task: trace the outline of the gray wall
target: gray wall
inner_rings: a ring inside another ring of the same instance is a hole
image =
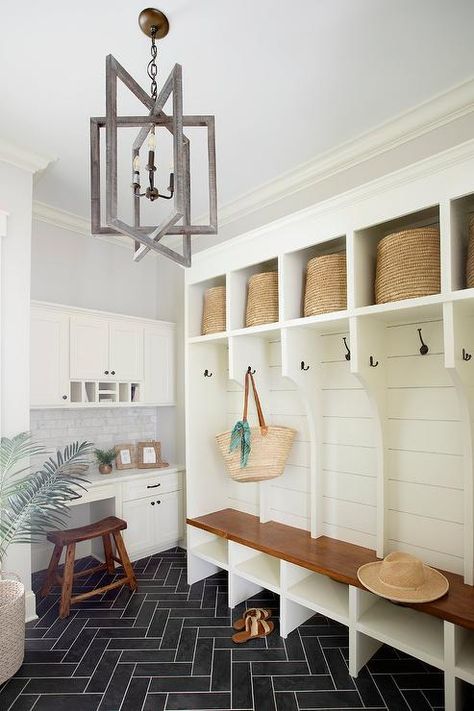
[[[180,464],[184,463],[183,366],[183,269],[167,259],[149,255],[136,264],[133,260],[131,248],[112,244],[96,238],[85,236],[34,220],[32,236],[32,254],[31,299],[170,321],[177,323],[177,355],[176,360],[177,408],[157,408],[156,424],[157,432],[167,440],[162,442],[164,450],[173,461]],[[41,415],[36,415],[35,420],[38,435],[42,426]],[[65,420],[70,417],[73,422],[71,411],[65,411],[62,416]],[[97,410],[90,410],[92,421]],[[74,439],[72,430],[70,439]]]

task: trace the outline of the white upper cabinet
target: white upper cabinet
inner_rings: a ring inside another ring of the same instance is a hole
[[[31,406],[68,404],[69,400],[69,316],[63,313],[37,307],[33,307],[31,314],[30,352],[31,392]]]
[[[116,379],[131,380],[143,380],[143,326],[125,321],[110,322],[109,327],[109,372],[111,377]]]
[[[70,379],[100,379],[109,374],[109,325],[106,320],[89,316],[72,316],[70,323]]]
[[[175,337],[174,324],[160,324],[145,327],[145,373],[144,402],[152,404],[175,404],[175,347],[174,343]]]
[[[101,404],[126,406],[132,404],[173,405],[175,398],[174,354],[175,350],[175,326],[171,323],[84,310],[33,301],[31,309],[31,407],[86,406]]]
[[[125,380],[141,380],[143,376],[143,326],[124,320],[110,321],[100,318],[85,316],[85,317],[71,317],[71,338],[70,371],[72,379],[102,379]]]

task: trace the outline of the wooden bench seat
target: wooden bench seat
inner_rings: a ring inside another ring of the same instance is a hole
[[[224,509],[213,513],[187,520],[188,524],[235,542],[318,573],[325,575],[339,582],[365,589],[357,578],[357,570],[361,565],[378,560],[375,551],[324,536],[315,539],[306,531],[275,522],[260,523],[258,517],[232,509]],[[450,572],[442,571],[449,581],[450,587],[448,594],[434,602],[406,605],[413,608],[469,629],[474,630],[474,587],[465,584],[461,576]]]

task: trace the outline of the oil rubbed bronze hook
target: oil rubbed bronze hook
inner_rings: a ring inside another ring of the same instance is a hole
[[[212,377],[213,374],[208,371],[210,370],[206,369],[204,371],[204,377],[208,378]]]
[[[256,371],[254,368],[253,371],[251,367],[249,364],[247,371],[248,374],[250,374],[254,375],[256,372]]]
[[[305,371],[309,370],[310,366],[308,365],[305,366],[305,362],[303,361],[301,361],[301,370]]]
[[[462,357],[463,361],[470,361],[472,357],[472,354],[469,354],[463,347],[462,352]]]
[[[351,353],[349,347],[348,348],[346,337],[343,337],[343,342],[347,352],[345,353],[345,357],[346,361],[350,361],[351,359]]]
[[[374,361],[372,354],[369,359],[369,363],[370,367],[377,367],[379,363],[379,361]]]
[[[422,344],[420,348],[420,354],[422,355],[426,355],[429,351],[429,347],[424,342],[422,336],[422,328],[417,328],[418,332],[421,344]]]

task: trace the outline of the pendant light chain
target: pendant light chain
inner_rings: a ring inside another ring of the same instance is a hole
[[[157,96],[157,84],[156,80],[157,72],[157,66],[156,62],[157,52],[157,46],[155,41],[157,29],[156,25],[151,28],[151,59],[147,66],[147,73],[151,81],[150,91],[152,100],[156,100]]]

